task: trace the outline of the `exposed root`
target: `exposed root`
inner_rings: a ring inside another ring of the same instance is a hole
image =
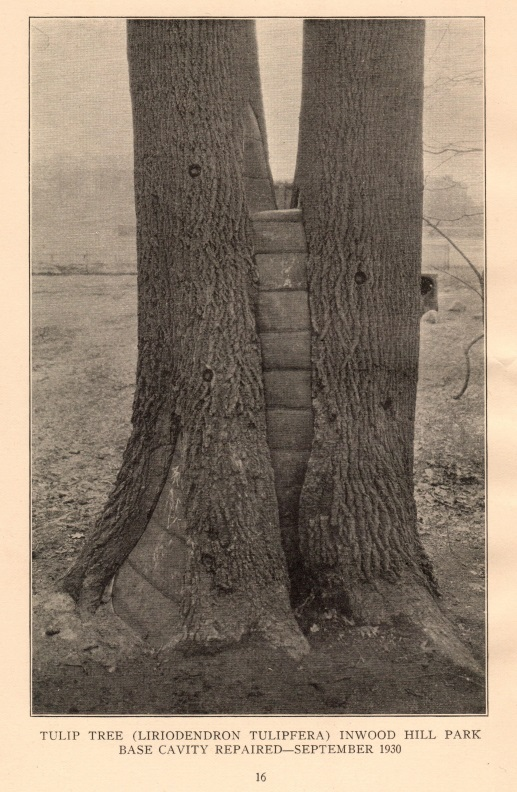
[[[270,643],[274,647],[283,651],[294,660],[297,661],[309,653],[310,649],[307,639],[303,636],[294,619],[287,617],[288,618],[274,620],[268,619],[260,626],[260,631],[265,640]]]
[[[170,638],[162,649],[166,650],[174,649],[189,654],[214,654],[242,643],[248,639],[257,639],[264,642],[281,651],[297,662],[310,652],[309,643],[297,626],[295,622],[290,619],[274,621],[268,618],[263,625],[258,624],[246,629],[238,630],[233,634],[227,629],[221,630],[212,623],[206,625],[193,635],[184,632]]]

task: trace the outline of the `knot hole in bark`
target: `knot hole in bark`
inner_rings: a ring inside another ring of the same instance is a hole
[[[433,279],[427,276],[421,276],[420,291],[421,296],[425,296],[431,293],[434,289],[434,283]]]
[[[360,270],[359,270],[355,273],[354,278],[354,280],[357,285],[362,285],[366,282],[367,278],[367,277],[366,273]]]
[[[212,370],[211,369],[207,367],[204,372],[202,376],[203,380],[206,382],[211,382],[213,378],[214,374]]]
[[[191,164],[189,167],[188,171],[190,176],[194,178],[199,176],[201,173],[201,166],[198,164]]]
[[[201,561],[206,570],[211,574],[215,569],[215,560],[213,556],[207,553],[204,553],[201,558]]]
[[[390,396],[381,403],[381,405],[384,410],[388,415],[393,416],[394,413],[393,402]]]

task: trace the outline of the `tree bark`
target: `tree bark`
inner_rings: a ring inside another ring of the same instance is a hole
[[[176,443],[182,438],[181,486],[187,548],[182,607],[184,626],[181,641],[202,646],[228,643],[255,631],[295,655],[307,648],[290,611],[285,563],[281,547],[273,474],[267,446],[261,360],[255,320],[257,275],[253,259],[250,221],[243,183],[244,120],[253,81],[249,63],[249,43],[253,35],[252,23],[244,21],[134,20],[128,21],[128,54],[133,112],[138,263],[138,368],[132,432],[114,490],[87,546],[64,584],[68,592],[95,608],[103,589],[144,532],[166,481]],[[242,78],[242,64],[249,64]]]
[[[244,124],[244,188],[250,212],[277,209],[273,178],[269,162],[267,135],[261,88],[257,43],[254,25],[249,22],[243,32],[243,39],[239,54],[239,68],[244,96],[247,101]]]
[[[312,365],[315,435],[300,504],[300,538],[302,550],[315,590],[326,601],[343,607],[354,616],[375,624],[390,609],[385,597],[392,583],[419,584],[434,595],[437,589],[432,570],[418,537],[413,492],[413,443],[419,343],[422,200],[422,117],[424,22],[418,21],[366,20],[306,21],[305,30],[303,89],[297,183],[309,250],[308,273],[312,328]]]
[[[312,329],[312,398],[315,421],[313,443],[300,501],[299,521],[300,543],[313,592],[322,605],[340,608],[360,622],[372,624],[409,619],[441,652],[458,664],[480,673],[480,665],[458,638],[452,626],[437,605],[438,588],[430,562],[419,539],[413,488],[413,438],[418,371],[423,181],[422,162],[423,73],[425,24],[419,20],[358,19],[305,21],[303,87],[296,183],[308,245],[308,282]]]

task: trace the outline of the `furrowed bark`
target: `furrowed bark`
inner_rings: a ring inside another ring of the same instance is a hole
[[[260,78],[257,41],[254,26],[249,23],[243,33],[243,41],[240,51],[240,60],[239,69],[241,73],[242,89],[248,104],[244,126],[244,187],[250,212],[276,209],[275,190],[269,160],[267,136]]]
[[[402,614],[422,628],[457,663],[478,669],[477,663],[459,641],[434,602],[438,591],[432,568],[419,539],[413,493],[413,446],[419,343],[422,200],[422,124],[424,24],[421,20],[338,20],[305,22],[303,89],[296,185],[302,210],[308,248],[308,277],[312,330],[312,382],[315,423],[314,440],[300,502],[300,544],[313,589],[325,606],[337,606],[366,624],[388,621]]]
[[[253,35],[252,23],[244,21],[134,20],[128,22],[128,53],[133,111],[139,282],[139,361],[132,434],[115,490],[81,559],[66,581],[67,590],[97,603],[102,588],[142,535],[166,479],[178,436],[183,450],[181,490],[188,548],[183,596],[183,642],[202,646],[228,643],[256,631],[296,655],[307,649],[290,611],[285,560],[282,553],[272,469],[267,446],[260,348],[255,323],[257,276],[252,253],[251,227],[243,182],[243,126],[250,93],[249,42]],[[112,548],[110,564],[106,564],[106,547]]]
[[[337,596],[355,613],[361,606],[362,584],[381,579],[394,581],[409,573],[433,590],[434,582],[416,532],[416,511],[412,493],[413,429],[418,369],[420,256],[422,188],[421,131],[424,23],[411,21],[348,20],[344,21],[310,21],[305,23],[304,86],[297,178],[309,252],[308,271],[313,339],[313,404],[315,416],[315,437],[302,497],[300,531],[302,548],[316,585],[327,596]]]

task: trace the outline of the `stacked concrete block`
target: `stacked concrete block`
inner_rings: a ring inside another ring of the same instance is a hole
[[[300,210],[258,212],[252,216],[255,255],[259,276],[259,295],[257,320],[262,349],[267,421],[267,436],[274,473],[283,543],[289,566],[296,566],[298,559],[297,537],[298,505],[312,442],[313,430],[313,416],[311,404],[311,339],[306,267],[307,253],[305,237]]]
[[[274,474],[283,544],[290,570],[296,567],[298,557],[297,536],[298,505],[312,441],[313,423],[311,403],[310,344],[310,326],[306,272],[306,243],[299,210],[263,211],[252,215],[256,261],[259,273],[259,297],[257,311],[257,324],[262,347],[268,442]],[[182,590],[189,549],[183,510],[180,475],[185,454],[180,441],[174,455],[167,481],[144,534],[122,567],[114,582],[112,600],[115,612],[151,645],[162,646],[182,636]]]
[[[187,557],[187,541],[182,507],[179,474],[183,455],[180,444],[174,454],[168,478],[144,534],[125,562],[115,579],[112,594],[112,602],[115,612],[137,633],[151,645],[162,646],[173,637],[181,637],[182,625],[181,607],[183,583]]]
[[[257,119],[252,107],[248,104],[244,121],[244,165],[243,178],[245,195],[250,212],[272,209],[276,209],[276,204],[273,185],[267,161],[266,153]]]

